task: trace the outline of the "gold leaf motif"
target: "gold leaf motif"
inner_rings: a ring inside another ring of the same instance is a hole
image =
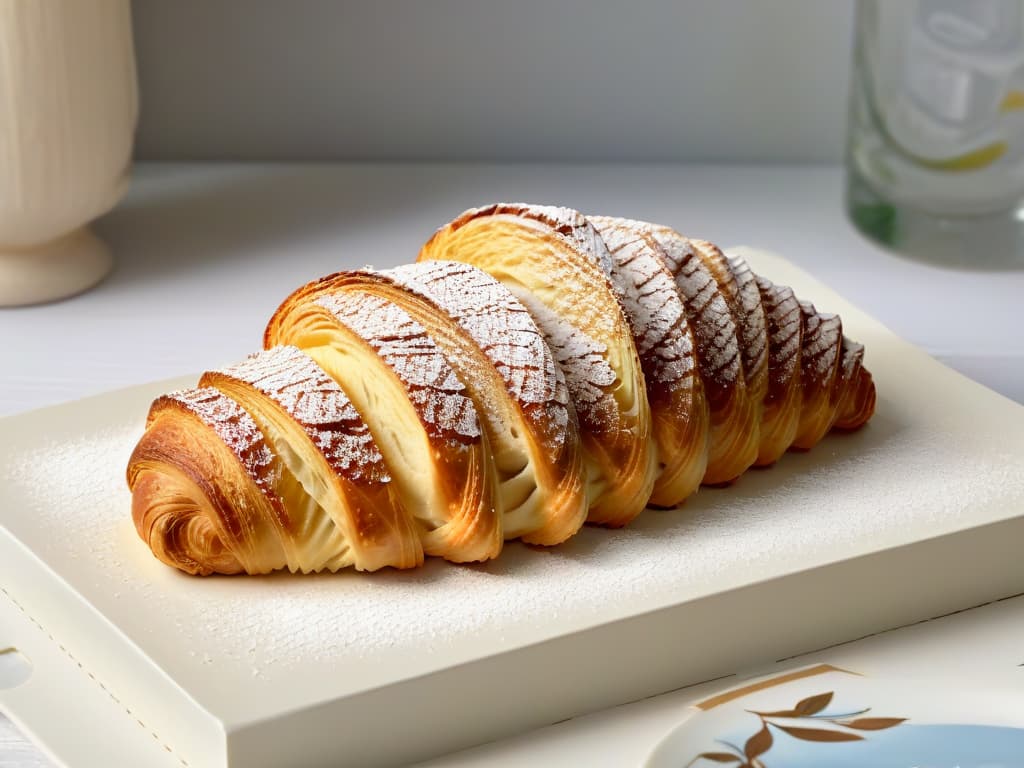
[[[791,736],[795,738],[807,741],[820,742],[843,742],[863,740],[864,737],[857,734],[821,729],[779,725],[777,726]]]
[[[823,710],[831,701],[833,697],[833,692],[828,692],[805,698],[796,704],[794,708],[797,717],[803,717],[816,714]]]
[[[766,723],[761,729],[747,740],[744,749],[745,755],[749,761],[768,751],[771,747],[773,743],[773,737]]]
[[[800,716],[795,709],[791,709],[787,710],[782,710],[766,712],[747,710],[749,713],[757,715],[762,718],[795,718]]]
[[[813,742],[852,742],[864,740],[866,736],[844,730],[836,730],[818,725],[834,726],[857,731],[879,731],[894,727],[906,722],[907,718],[889,717],[857,717],[869,712],[870,708],[847,714],[830,716],[821,714],[832,702],[835,692],[825,692],[802,699],[791,709],[766,712],[747,710],[745,711],[760,718],[761,728],[745,742],[744,757],[725,752],[711,752],[698,755],[687,767],[692,766],[701,759],[724,764],[737,764],[736,768],[766,768],[759,758],[773,747],[774,739],[769,726],[774,726],[792,738]],[[813,726],[784,725],[776,720],[801,720]]]
[[[897,726],[904,722],[907,718],[860,718],[849,722],[841,723],[846,727],[861,730],[870,731],[881,730]]]

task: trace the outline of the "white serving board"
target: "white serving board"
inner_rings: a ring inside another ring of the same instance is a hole
[[[955,373],[901,341],[820,283],[776,256],[746,251],[754,269],[842,317],[847,334],[864,343],[879,392],[877,414],[868,427],[856,434],[831,436],[809,454],[790,454],[770,470],[748,472],[732,489],[703,490],[678,511],[647,512],[625,530],[586,529],[560,548],[543,551],[512,543],[491,565],[458,567],[434,560],[416,572],[195,579],[156,562],[131,526],[123,471],[153,397],[196,378],[157,383],[0,420],[0,598],[40,630],[0,641],[45,664],[60,649],[68,675],[84,677],[125,715],[111,733],[132,724],[168,759],[193,767],[394,764],[420,759],[888,628],[1024,591],[1020,551],[1024,528],[1024,409]],[[73,712],[56,722],[45,707],[62,696],[61,690],[32,676],[26,685],[0,692],[0,707],[69,765],[102,765],[102,758],[75,749],[76,723],[96,723],[98,709],[63,701]],[[117,760],[119,743],[112,739],[108,759]],[[40,669],[38,678],[52,681],[56,673]]]

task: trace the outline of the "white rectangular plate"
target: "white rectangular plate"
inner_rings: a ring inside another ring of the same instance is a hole
[[[1024,409],[955,373],[898,339],[824,286],[778,257],[746,250],[754,270],[843,317],[845,333],[864,343],[879,392],[877,416],[858,434],[830,436],[811,453],[787,455],[772,469],[750,472],[730,489],[704,489],[677,511],[648,511],[623,531],[587,528],[562,547],[542,551],[514,543],[492,564],[458,567],[437,560],[414,572],[196,579],[158,563],[134,534],[123,473],[151,399],[196,377],[149,385],[0,420],[0,600],[39,630],[0,638],[0,649],[17,644],[30,659],[64,658],[61,675],[83,676],[134,727],[166,758],[187,766],[364,765],[406,762],[736,671],[744,667],[1023,591],[1019,553],[1024,527]],[[40,669],[24,686],[0,692],[0,705],[60,758],[74,763],[76,722],[47,715],[56,672]],[[71,717],[95,721],[98,710],[83,703]]]

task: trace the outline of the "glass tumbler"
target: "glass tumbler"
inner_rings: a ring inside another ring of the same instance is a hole
[[[909,256],[945,265],[984,269],[1024,268],[1024,0],[858,0],[847,152],[847,210],[856,227],[873,239]]]

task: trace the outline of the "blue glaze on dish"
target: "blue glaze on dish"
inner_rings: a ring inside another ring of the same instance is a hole
[[[908,722],[898,727],[869,734],[861,741],[835,743],[804,741],[790,737],[774,727],[772,748],[759,759],[766,768],[1024,768],[1024,729],[982,725],[950,724],[926,724],[918,725]],[[722,735],[723,740],[742,746],[749,730]],[[710,768],[717,764],[707,760],[693,762],[694,768]]]

